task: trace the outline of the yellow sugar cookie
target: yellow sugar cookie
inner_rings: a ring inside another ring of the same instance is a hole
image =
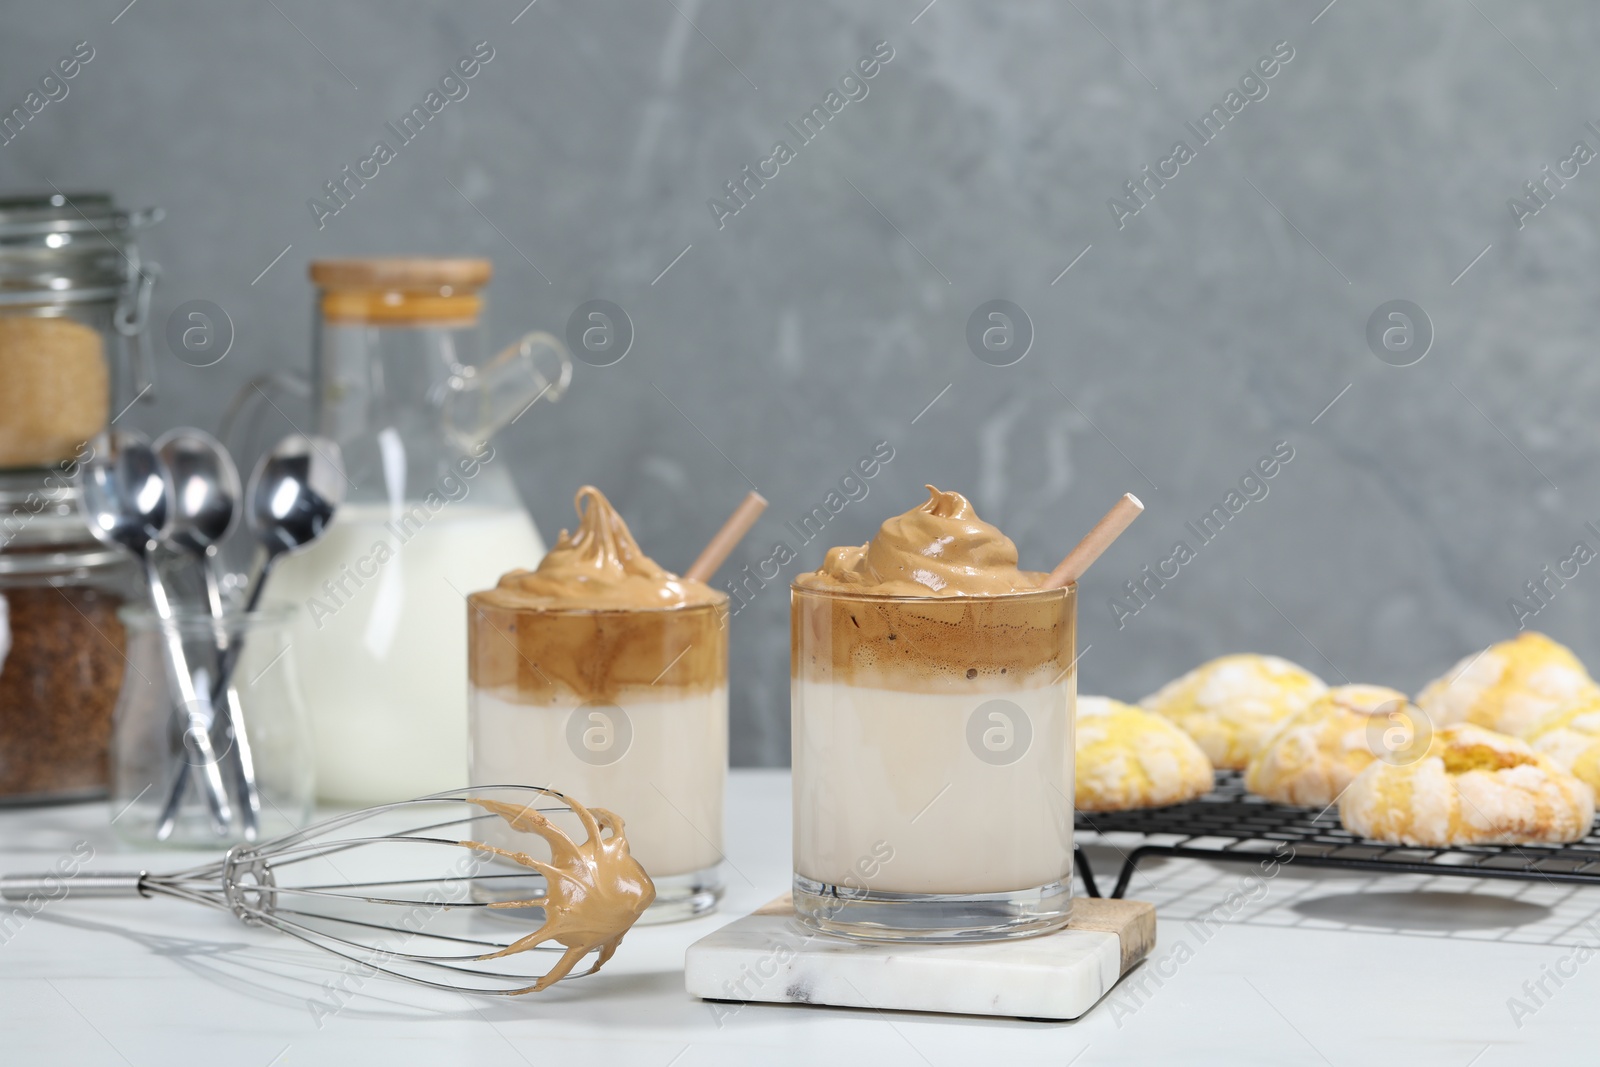
[[[1192,736],[1216,768],[1244,769],[1276,724],[1307,706],[1326,691],[1326,683],[1300,666],[1273,655],[1237,654],[1214,659],[1176,679],[1140,702],[1144,708],[1164,716]]]
[[[1437,730],[1425,757],[1407,765],[1373,762],[1347,788],[1339,804],[1340,820],[1347,830],[1373,840],[1425,847],[1472,844],[1560,843],[1578,840],[1587,834],[1594,819],[1594,790],[1522,741],[1469,723]]]
[[[1600,691],[1580,697],[1577,701],[1549,714],[1528,731],[1525,738],[1534,750],[1549,757],[1595,789],[1600,790]]]
[[[1373,685],[1355,684],[1331,688],[1309,706],[1279,723],[1247,768],[1244,784],[1250,791],[1278,803],[1319,808],[1331,805],[1362,770],[1389,750],[1391,735],[1404,734],[1396,743],[1404,744],[1420,730],[1426,732],[1423,713],[1398,690]]]
[[[1514,736],[1521,736],[1546,715],[1591,692],[1600,692],[1581,662],[1570,650],[1541,633],[1528,631],[1465,658],[1422,690],[1415,700],[1437,726],[1468,722]]]
[[[1165,806],[1189,801],[1209,791],[1214,783],[1212,766],[1195,741],[1165,718],[1128,704],[1098,696],[1081,696],[1077,699],[1075,801],[1078,810],[1091,812],[1114,811]]]

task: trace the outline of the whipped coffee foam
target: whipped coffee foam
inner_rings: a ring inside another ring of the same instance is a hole
[[[584,610],[668,608],[717,602],[724,597],[704,583],[675,575],[644,554],[617,511],[596,487],[584,486],[576,493],[575,506],[580,522],[575,534],[563,530],[557,542],[534,571],[514,570],[504,575],[494,589],[476,594],[474,599],[484,605],[509,609],[544,608]]]
[[[863,546],[842,546],[830,549],[820,570],[799,576],[794,583],[800,587],[889,596],[984,596],[1038,590],[1046,574],[1019,570],[1017,546],[999,530],[978,517],[967,498],[957,492],[943,492],[929,484],[930,499],[917,508],[886,520],[872,540]]]

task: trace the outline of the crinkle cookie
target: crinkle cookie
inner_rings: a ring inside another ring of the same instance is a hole
[[[1600,790],[1600,692],[1581,698],[1577,701],[1546,716],[1527,733],[1525,738],[1533,749],[1547,756],[1595,789]]]
[[[1426,745],[1425,715],[1401,692],[1382,686],[1355,684],[1331,688],[1308,707],[1281,722],[1246,769],[1245,784],[1250,791],[1278,803],[1320,808],[1331,805],[1363,769],[1397,745],[1403,745],[1423,731],[1420,743]]]
[[[1326,683],[1302,667],[1274,655],[1238,654],[1214,659],[1176,679],[1142,701],[1142,707],[1167,717],[1192,737],[1217,768],[1243,770],[1278,722],[1301,710],[1326,691]]]
[[[1195,741],[1165,718],[1128,704],[1098,696],[1081,696],[1077,699],[1075,801],[1078,810],[1092,812],[1115,811],[1166,806],[1191,800],[1211,790],[1214,781],[1212,765]]]
[[[1406,766],[1374,761],[1346,790],[1338,807],[1344,828],[1371,840],[1426,847],[1473,844],[1558,843],[1577,841],[1589,831],[1596,810],[1592,788],[1522,741],[1472,724],[1460,724],[1436,731],[1426,757]]]
[[[1569,649],[1540,633],[1530,631],[1466,657],[1423,689],[1415,700],[1438,726],[1468,722],[1514,736],[1522,736],[1545,716],[1587,694],[1600,691],[1580,661]]]

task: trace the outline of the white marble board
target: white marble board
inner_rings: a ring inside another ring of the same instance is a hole
[[[687,992],[705,1000],[820,1005],[1057,1020],[1077,1019],[1110,991],[1116,982],[1151,951],[1155,938],[1155,908],[1143,902],[1081,898],[1074,902],[1073,919],[1067,928],[1046,936],[977,944],[919,944],[851,941],[813,933],[797,921],[786,895],[702,938],[687,950],[685,970]]]

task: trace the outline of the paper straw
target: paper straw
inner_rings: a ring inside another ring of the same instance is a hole
[[[1046,589],[1060,588],[1078,581],[1088,569],[1143,511],[1143,503],[1132,493],[1124,495],[1056,567],[1040,587]]]
[[[703,582],[708,581],[752,527],[767,506],[767,500],[757,492],[752,490],[713,537],[694,562],[683,574],[684,578]]]

